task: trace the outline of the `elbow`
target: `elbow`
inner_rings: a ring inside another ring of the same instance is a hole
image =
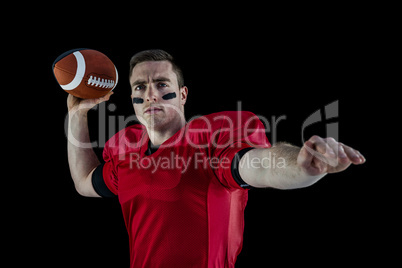
[[[87,197],[85,191],[84,187],[80,184],[82,183],[75,182],[75,189],[78,194],[84,197]]]
[[[94,189],[92,182],[92,177],[93,171],[91,171],[88,175],[84,176],[77,176],[77,174],[73,174],[72,178],[73,178],[75,188],[78,194],[84,197],[100,197],[96,192]]]
[[[75,188],[78,194],[84,197],[99,197],[99,196],[95,194],[93,189],[92,185],[88,185],[88,182],[84,180],[85,181],[75,182]]]

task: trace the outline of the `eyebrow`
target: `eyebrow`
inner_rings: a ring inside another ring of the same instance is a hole
[[[162,82],[170,82],[172,81],[168,78],[164,77],[159,77],[152,80],[153,83]],[[133,84],[132,82],[132,87],[134,87],[138,85],[147,84],[147,81],[139,79],[140,80],[136,80]]]

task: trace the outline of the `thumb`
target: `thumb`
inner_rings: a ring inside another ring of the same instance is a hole
[[[100,103],[108,101],[110,98],[112,94],[113,96],[114,92],[112,91],[110,92],[104,96],[100,98],[96,99],[96,104],[100,104]]]

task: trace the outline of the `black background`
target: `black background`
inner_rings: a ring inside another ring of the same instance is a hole
[[[186,118],[227,110],[236,110],[239,100],[243,109],[268,118],[286,116],[279,124],[277,130],[277,141],[285,141],[302,146],[301,131],[303,122],[314,112],[335,101],[339,101],[339,117],[315,124],[305,131],[307,137],[315,134],[326,136],[326,123],[339,123],[339,140],[359,150],[368,159],[365,165],[351,167],[343,173],[329,175],[313,186],[305,189],[286,191],[267,189],[251,190],[245,216],[245,229],[243,249],[235,267],[265,267],[274,263],[321,266],[368,263],[377,259],[376,250],[380,247],[383,234],[376,223],[385,217],[377,200],[386,193],[386,186],[378,183],[372,175],[377,165],[373,159],[376,134],[372,126],[380,123],[372,115],[374,109],[381,113],[378,101],[372,94],[377,89],[375,57],[372,53],[372,36],[357,26],[343,26],[336,23],[322,28],[299,27],[295,25],[275,30],[268,28],[257,33],[244,29],[221,27],[212,33],[207,29],[186,29],[173,38],[170,31],[150,29],[116,37],[107,41],[88,37],[89,30],[79,39],[65,38],[74,34],[73,29],[61,35],[53,34],[51,43],[44,42],[40,49],[40,74],[46,85],[41,89],[47,98],[41,98],[37,108],[23,124],[38,138],[29,146],[34,164],[33,171],[40,174],[40,179],[32,181],[35,199],[41,204],[32,203],[32,209],[39,212],[29,218],[30,225],[39,226],[31,242],[30,250],[35,252],[33,259],[38,263],[63,264],[78,267],[128,267],[129,261],[128,239],[118,200],[80,198],[74,188],[67,162],[67,142],[64,127],[67,94],[58,85],[52,73],[51,64],[62,53],[73,48],[84,47],[95,49],[105,53],[119,69],[120,80],[109,103],[116,104],[116,110],[106,112],[109,117],[122,116],[127,117],[133,114],[128,79],[129,61],[132,55],[144,49],[157,48],[164,49],[173,55],[183,70],[189,97],[186,109]],[[89,113],[91,140],[98,139],[98,109]],[[33,233],[24,227],[20,233],[24,237]],[[102,148],[95,148],[96,153],[101,157]],[[38,56],[28,56],[33,62]],[[38,246],[41,240],[45,246]],[[105,133],[109,138],[113,133]]]

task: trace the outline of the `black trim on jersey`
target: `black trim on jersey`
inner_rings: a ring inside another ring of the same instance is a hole
[[[150,140],[149,139],[148,148],[145,154],[148,156],[152,155],[154,153],[158,150],[160,146],[156,146],[152,144],[154,143],[150,142],[152,141]]]
[[[231,167],[232,175],[234,179],[238,184],[241,187],[245,189],[251,189],[256,188],[249,185],[241,178],[238,168],[241,158],[248,152],[251,150],[256,149],[252,147],[251,148],[247,148],[240,151],[239,151],[233,159]]]
[[[94,189],[99,196],[106,198],[113,197],[117,196],[114,193],[110,191],[105,182],[103,176],[103,170],[104,164],[102,164],[98,166],[93,173],[92,178],[92,184]]]

